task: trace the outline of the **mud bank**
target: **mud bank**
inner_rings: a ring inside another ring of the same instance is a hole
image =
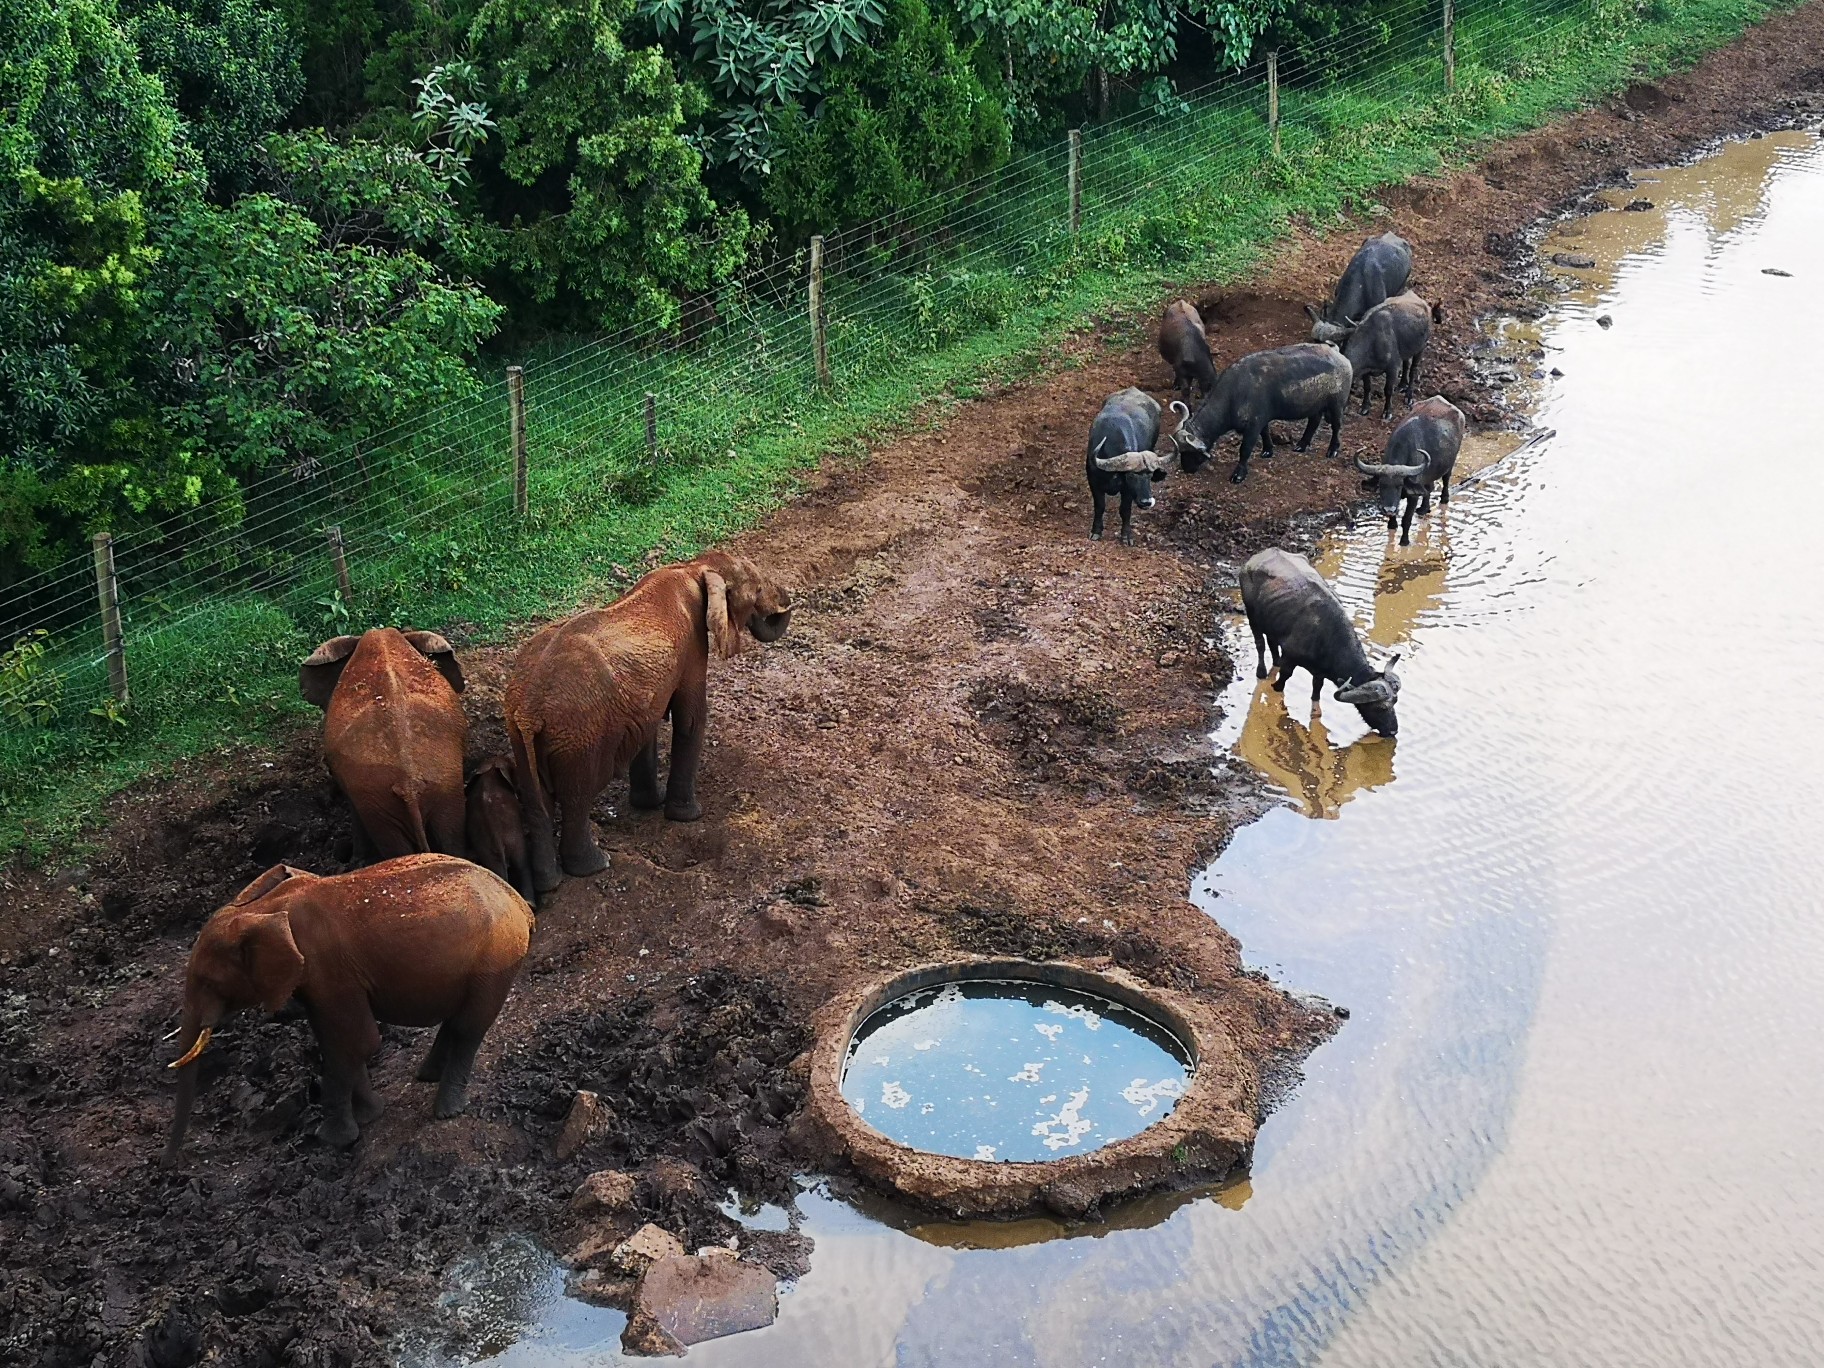
[[[1074,958],[1193,996],[1220,1017],[1269,1097],[1335,1022],[1241,971],[1235,943],[1184,899],[1190,873],[1271,800],[1249,771],[1209,758],[1210,701],[1233,665],[1209,639],[1210,614],[1238,559],[1267,544],[1304,542],[1360,493],[1345,464],[1284,453],[1235,489],[1222,462],[1167,484],[1134,549],[1088,541],[1080,437],[1105,394],[1137,379],[1159,394],[1170,381],[1142,326],[1120,321],[1077,337],[1056,375],[963,407],[840,472],[737,544],[799,585],[803,609],[784,643],[739,659],[717,678],[700,824],[682,827],[604,807],[597,815],[614,867],[547,900],[526,974],[482,1055],[470,1116],[431,1125],[427,1090],[409,1083],[423,1037],[389,1029],[374,1073],[390,1109],[351,1158],[316,1145],[309,1034],[301,1022],[242,1019],[211,1053],[186,1165],[168,1174],[153,1163],[170,1108],[161,1037],[175,1021],[177,968],[207,912],[273,860],[340,869],[349,835],[307,735],[276,752],[226,756],[125,796],[88,866],[51,877],[8,875],[0,1019],[0,1357],[33,1365],[381,1362],[387,1335],[423,1308],[448,1262],[511,1230],[566,1245],[569,1194],[589,1171],[613,1166],[641,1174],[632,1208],[700,1245],[736,1233],[717,1207],[727,1188],[783,1201],[794,1170],[820,1161],[800,1121],[812,1013],[858,980],[958,953]],[[1363,232],[1390,222],[1416,244],[1416,288],[1446,310],[1425,381],[1486,424],[1505,421],[1501,379],[1472,354],[1479,315],[1534,308],[1526,229],[1629,166],[1674,160],[1720,134],[1824,118],[1824,5],[1775,21],[1686,75],[1494,149],[1471,171],[1386,192],[1387,219],[1301,238],[1253,283],[1199,299],[1221,361],[1303,336],[1302,304],[1319,297]],[[598,1092],[612,1115],[589,1144],[560,1163],[549,1149],[576,1088]],[[508,651],[467,653],[472,717],[494,718]],[[1379,452],[1386,424],[1352,418],[1344,454]],[[754,1252],[788,1276],[806,1251],[782,1239]],[[501,748],[492,720],[477,726],[477,751]]]

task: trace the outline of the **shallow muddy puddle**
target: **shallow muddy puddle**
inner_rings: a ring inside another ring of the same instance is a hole
[[[1824,657],[1816,558],[1824,463],[1813,420],[1819,379],[1807,322],[1824,310],[1824,151],[1812,135],[1782,133],[1605,196],[1655,207],[1594,214],[1550,236],[1540,250],[1594,256],[1595,269],[1547,268],[1572,284],[1541,321],[1502,331],[1545,439],[1479,439],[1464,465],[1483,468],[1402,547],[1371,517],[1327,540],[1320,557],[1378,660],[1403,651],[1398,743],[1369,735],[1352,708],[1326,700],[1315,715],[1302,672],[1283,698],[1255,685],[1239,617],[1218,620],[1243,667],[1214,742],[1258,767],[1288,800],[1237,836],[1192,892],[1276,981],[1348,1007],[1352,1015],[1261,1133],[1247,1182],[1134,1204],[1094,1227],[947,1225],[807,1190],[798,1204],[816,1252],[771,1329],[692,1347],[690,1361],[710,1364],[975,1365],[1761,1365],[1824,1362],[1824,1181],[1812,1160],[1824,1125],[1824,1040],[1813,1005],[1824,999],[1824,738],[1817,721]],[[562,1298],[545,1272],[527,1312],[465,1357],[521,1366],[613,1362],[620,1318]]]

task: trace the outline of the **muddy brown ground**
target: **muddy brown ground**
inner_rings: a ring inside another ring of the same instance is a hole
[[[614,1165],[642,1175],[636,1208],[698,1243],[730,1233],[713,1200],[731,1185],[754,1197],[787,1197],[808,1015],[836,989],[888,968],[961,950],[1108,962],[1215,1004],[1272,1093],[1336,1021],[1240,970],[1236,944],[1185,899],[1189,876],[1271,799],[1251,774],[1209,754],[1212,700],[1233,669],[1215,627],[1238,560],[1268,543],[1302,545],[1361,494],[1346,464],[1283,452],[1237,489],[1226,482],[1233,444],[1197,477],[1174,477],[1131,548],[1088,541],[1081,439],[1105,395],[1135,381],[1162,395],[1170,380],[1142,321],[1115,320],[1077,335],[1044,378],[947,411],[853,467],[833,470],[737,546],[798,585],[802,607],[786,640],[719,669],[698,825],[625,814],[613,790],[597,815],[614,866],[547,899],[523,978],[483,1052],[470,1116],[432,1124],[427,1090],[409,1082],[424,1035],[390,1028],[374,1071],[390,1108],[351,1157],[318,1146],[308,1028],[249,1015],[217,1039],[184,1166],[168,1173],[153,1162],[171,1110],[164,1064],[187,943],[212,909],[275,860],[331,871],[348,860],[347,818],[323,779],[313,735],[199,762],[121,797],[87,864],[55,874],[9,871],[0,939],[0,1361],[43,1365],[381,1362],[391,1332],[423,1311],[449,1261],[512,1229],[565,1240],[564,1200],[588,1171]],[[1719,135],[1824,118],[1824,4],[1767,25],[1691,72],[1494,148],[1471,170],[1385,191],[1385,216],[1295,238],[1253,282],[1196,292],[1220,361],[1304,337],[1303,303],[1320,298],[1364,232],[1394,226],[1416,246],[1415,288],[1445,308],[1425,382],[1489,425],[1506,414],[1474,353],[1481,316],[1536,308],[1528,228],[1629,167],[1679,159]],[[497,710],[508,650],[466,652],[478,751],[499,745]],[[577,1087],[599,1091],[615,1119],[575,1158],[554,1162],[548,1146]],[[1389,426],[1351,417],[1344,453],[1377,453]],[[785,1240],[759,1254],[789,1274],[805,1253]]]

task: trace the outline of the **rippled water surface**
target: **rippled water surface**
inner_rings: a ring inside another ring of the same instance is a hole
[[[1022,982],[971,981],[920,990],[885,1005],[861,1025],[850,1047],[842,1082],[842,1094],[871,1127],[902,1143],[935,1153],[999,1162],[1049,1160],[1078,1154],[1136,1134],[1169,1114],[1191,1077],[1183,1047],[1155,1023],[1110,1001],[1072,990]]]
[[[1284,699],[1238,680],[1217,745],[1236,749],[1286,791],[1288,803],[1240,833],[1194,894],[1278,981],[1350,1006],[1352,1018],[1309,1062],[1305,1083],[1263,1129],[1248,1183],[1129,1207],[1102,1227],[926,1225],[808,1193],[801,1203],[817,1252],[772,1329],[692,1348],[691,1362],[752,1365],[1574,1365],[1739,1368],[1824,1363],[1824,1033],[1817,1020],[1824,993],[1824,628],[1818,548],[1824,483],[1815,320],[1824,316],[1824,154],[1810,134],[1750,141],[1612,196],[1656,206],[1583,219],[1545,248],[1599,259],[1547,317],[1506,337],[1524,353],[1515,378],[1555,436],[1529,446],[1478,440],[1464,465],[1486,469],[1400,550],[1376,521],[1333,539],[1320,556],[1377,656],[1404,650],[1398,745],[1367,735],[1353,709],[1327,701],[1314,717],[1302,674]],[[604,1362],[612,1343],[558,1314],[500,1363]],[[1239,659],[1252,653],[1225,617]]]

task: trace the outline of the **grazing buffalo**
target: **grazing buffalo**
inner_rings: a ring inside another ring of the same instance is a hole
[[[1362,413],[1369,412],[1372,376],[1383,375],[1384,394],[1383,419],[1390,414],[1393,391],[1397,382],[1410,405],[1425,347],[1428,342],[1436,310],[1416,294],[1408,290],[1371,309],[1348,334],[1341,346],[1362,386]]]
[[[1439,395],[1414,405],[1408,417],[1391,433],[1381,464],[1370,464],[1357,457],[1356,466],[1366,478],[1363,487],[1377,492],[1379,504],[1392,530],[1402,497],[1406,503],[1400,525],[1402,546],[1410,545],[1410,530],[1416,509],[1420,517],[1429,515],[1432,484],[1441,482],[1440,504],[1448,504],[1450,482],[1466,427],[1463,413]]]
[[[1314,341],[1335,341],[1375,306],[1405,290],[1411,275],[1412,246],[1391,231],[1366,240],[1354,256],[1340,279],[1334,297],[1320,310],[1308,305],[1306,310],[1314,324],[1312,336]]]
[[[1236,484],[1245,479],[1256,441],[1261,442],[1265,458],[1273,455],[1270,421],[1305,419],[1308,425],[1295,450],[1306,451],[1322,420],[1328,418],[1332,432],[1327,455],[1334,457],[1340,449],[1340,428],[1354,378],[1350,363],[1334,345],[1305,343],[1249,354],[1224,371],[1198,412],[1173,435],[1172,441],[1186,473],[1194,473],[1211,456],[1214,445],[1230,430],[1241,433],[1241,456],[1231,478]]]
[[[1160,328],[1158,348],[1163,359],[1172,367],[1174,375],[1174,394],[1200,400],[1208,395],[1216,383],[1217,373],[1201,318],[1197,310],[1188,301],[1179,300],[1167,306]]]
[[[1272,687],[1282,693],[1294,669],[1305,668],[1312,674],[1314,707],[1326,679],[1336,681],[1336,700],[1354,705],[1370,728],[1390,738],[1398,733],[1395,705],[1400,685],[1391,668],[1400,658],[1396,654],[1384,672],[1371,668],[1345,609],[1325,580],[1304,557],[1273,547],[1250,557],[1239,572],[1243,605],[1257,650],[1257,678],[1267,678],[1266,652],[1269,646],[1278,675]]]
[[[1086,451],[1086,474],[1094,505],[1091,538],[1102,538],[1107,496],[1120,494],[1121,543],[1133,545],[1131,521],[1133,508],[1150,509],[1154,502],[1152,485],[1167,478],[1169,459],[1156,453],[1162,406],[1140,389],[1130,387],[1110,396],[1092,424]],[[1189,412],[1182,403],[1172,405],[1181,416]]]

